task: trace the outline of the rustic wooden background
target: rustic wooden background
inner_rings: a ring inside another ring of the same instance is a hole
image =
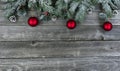
[[[36,27],[32,27],[28,26],[27,21],[28,17],[23,18],[23,17],[20,18],[17,23],[12,23],[7,20],[3,15],[4,11],[2,8],[4,6],[0,1],[0,71],[120,71],[120,20],[120,14],[110,19],[114,26],[112,31],[108,32],[104,31],[101,27],[102,23],[98,18],[98,14],[99,10],[95,10],[92,14],[88,15],[87,16],[85,22],[80,24],[77,24],[77,28],[73,30],[70,30],[66,28],[66,21],[64,20],[60,20],[60,19],[55,22],[51,21],[46,22],[42,22]]]

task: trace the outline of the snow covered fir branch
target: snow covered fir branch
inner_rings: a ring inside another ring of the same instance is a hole
[[[0,0],[5,3],[4,10],[5,8],[5,17],[10,18],[11,18],[12,15],[12,18],[23,16],[29,15],[27,14],[30,12],[27,12],[31,10],[35,11],[39,11],[39,19],[42,20],[47,20],[45,19],[49,20],[55,17],[55,18],[72,19],[73,19],[78,22],[83,22],[87,14],[92,13],[92,12],[95,8],[96,5],[101,7],[100,8],[99,18],[102,19],[106,20],[107,18],[111,18],[113,16],[118,13],[118,11],[120,8],[120,0]]]

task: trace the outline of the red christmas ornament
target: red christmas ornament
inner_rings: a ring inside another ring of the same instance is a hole
[[[68,27],[66,28],[73,29],[76,27],[76,21],[72,20],[68,20],[66,26]]]
[[[28,20],[28,24],[33,27],[37,26],[38,24],[38,19],[35,17],[30,17]]]
[[[103,29],[106,31],[111,31],[113,27],[112,23],[110,22],[105,22],[103,25]]]

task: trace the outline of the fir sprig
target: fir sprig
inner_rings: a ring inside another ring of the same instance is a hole
[[[95,6],[99,4],[102,6],[102,10],[100,14],[99,15],[101,19],[103,19],[108,18],[113,16],[113,12],[114,10],[118,10],[120,7],[120,0],[2,0],[0,1],[6,2],[6,6],[4,6],[5,11],[5,15],[6,17],[10,17],[12,15],[22,16],[26,16],[27,15],[29,10],[33,10],[37,11],[36,10],[40,11],[40,13],[44,12],[46,11],[50,13],[49,17],[55,16],[58,17],[65,19],[74,19],[79,22],[85,21],[84,20],[87,14],[87,9],[90,9],[88,8],[93,9],[89,7],[91,7]],[[43,18],[47,16],[45,16],[41,19],[45,19]],[[41,17],[41,14],[40,15]]]

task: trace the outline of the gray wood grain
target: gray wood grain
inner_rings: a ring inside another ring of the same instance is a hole
[[[0,68],[2,71],[6,70],[7,71],[11,70],[14,71],[119,71],[120,69],[120,60],[118,60],[119,56],[118,58],[112,57],[108,58],[110,57],[82,57],[80,58],[54,58],[50,59],[52,58],[44,59],[45,58],[41,59],[0,59],[0,64],[1,64]]]
[[[27,42],[0,42],[0,58],[58,58],[56,57],[61,58],[59,57],[64,58],[70,58],[74,57],[89,56],[87,57],[92,56],[120,56],[120,41],[47,41],[43,42],[29,41]]]
[[[35,27],[23,26],[0,26],[0,41],[48,41],[63,40],[120,40],[120,32],[119,30],[120,26],[114,26],[113,30],[108,32],[104,31],[101,26],[91,25],[81,25],[77,24],[79,25],[73,30],[69,30],[65,25],[61,26],[39,26]]]

